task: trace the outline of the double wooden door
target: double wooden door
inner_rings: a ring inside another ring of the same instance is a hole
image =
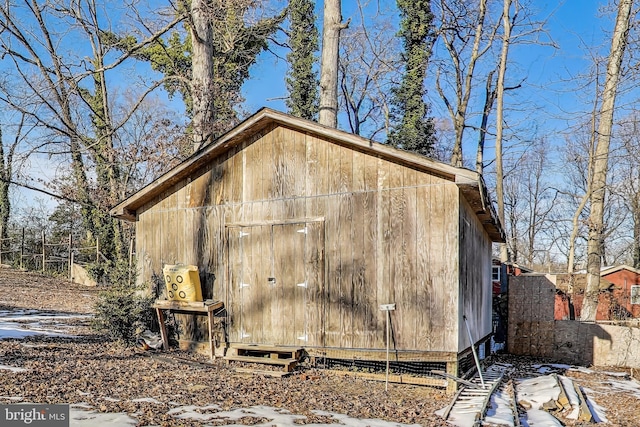
[[[227,227],[229,281],[227,306],[230,322],[228,332],[230,341],[256,344],[298,346],[321,346],[323,341],[324,283],[324,221],[311,221],[279,224],[232,226]]]

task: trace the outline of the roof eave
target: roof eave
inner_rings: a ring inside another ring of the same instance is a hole
[[[469,175],[456,177],[456,183],[465,198],[472,208],[493,242],[500,243],[506,242],[506,236],[494,207],[490,200],[487,188],[481,175],[474,172],[468,171],[476,175],[473,180]]]

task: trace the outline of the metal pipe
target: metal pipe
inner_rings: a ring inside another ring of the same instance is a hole
[[[475,348],[474,342],[471,333],[467,320],[466,315],[463,315],[463,319],[467,330],[470,343],[475,362],[478,372],[479,377],[481,381],[482,387],[484,388],[486,387],[484,381],[479,361]]]

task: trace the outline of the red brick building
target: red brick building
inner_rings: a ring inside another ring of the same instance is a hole
[[[613,267],[607,267],[601,271],[601,277],[609,282],[613,285],[610,289],[610,312],[613,319],[628,318],[640,318],[640,270],[634,268],[626,265]]]
[[[623,320],[633,318],[640,318],[640,270],[624,265],[612,267],[606,267],[601,270],[601,278],[599,300],[596,316],[596,320]],[[555,320],[561,320],[579,318],[580,316],[586,283],[586,274],[576,274],[572,276],[566,275],[558,275],[556,279],[557,292],[555,306]]]

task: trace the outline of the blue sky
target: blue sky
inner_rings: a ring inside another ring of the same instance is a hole
[[[557,104],[570,109],[580,108],[580,101],[567,79],[575,79],[578,74],[588,72],[590,64],[584,46],[599,47],[600,52],[606,54],[608,47],[606,32],[613,26],[614,14],[599,16],[599,10],[606,1],[585,0],[537,1],[534,5],[539,8],[537,16],[540,20],[548,18],[547,30],[551,39],[558,45],[557,49],[546,46],[537,47],[530,45],[511,48],[511,58],[513,62],[513,79],[526,79],[526,83],[517,96],[530,97],[539,108],[543,108],[549,112],[557,110]],[[264,106],[285,111],[286,107],[282,99],[286,94],[284,80],[287,67],[284,60],[279,60],[268,54],[263,54],[258,64],[252,69],[251,78],[243,87],[247,112],[253,112]],[[357,19],[356,11],[347,6],[343,6],[343,19]],[[318,2],[317,13],[320,20],[322,13],[322,2]],[[444,114],[442,106],[434,105],[434,111]],[[384,0],[380,3],[395,4],[395,1]],[[435,97],[435,89],[427,88],[432,91]]]
[[[515,97],[529,99],[536,107],[535,118],[546,125],[561,128],[567,125],[558,119],[560,106],[569,111],[586,110],[581,99],[567,81],[580,73],[587,73],[590,64],[586,57],[584,46],[600,47],[599,51],[604,54],[608,51],[607,32],[613,25],[614,14],[599,16],[599,10],[606,1],[584,0],[547,1],[537,0],[536,5],[539,9],[539,20],[548,17],[547,29],[552,40],[558,45],[558,49],[530,45],[513,48],[512,53],[514,79],[526,78],[526,84]],[[249,114],[265,106],[286,112],[286,107],[282,98],[287,94],[284,81],[287,68],[286,62],[267,53],[261,56],[259,61],[251,71],[251,79],[243,86],[243,92],[246,99],[245,109]],[[358,16],[353,7],[354,2],[343,1],[343,18],[357,20]],[[373,2],[371,7],[395,5],[395,0],[379,0],[379,3]],[[322,2],[317,2],[316,14],[321,21],[322,15]],[[435,104],[433,110],[444,115],[443,107]],[[436,89],[427,88],[435,94]]]

